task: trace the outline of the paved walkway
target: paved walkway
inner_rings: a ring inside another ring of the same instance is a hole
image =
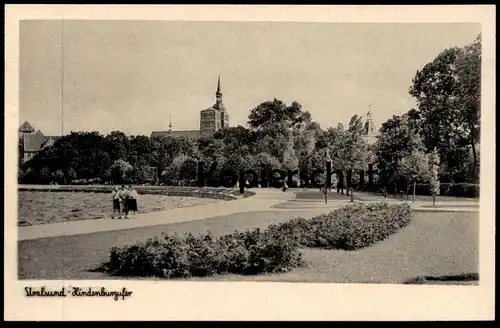
[[[290,211],[316,209],[326,213],[337,208],[350,204],[350,198],[345,196],[330,195],[331,199],[325,204],[321,194],[316,190],[303,190],[299,192],[282,192],[276,189],[254,189],[256,195],[246,198],[228,201],[222,201],[217,203],[184,208],[179,208],[163,211],[137,214],[135,219],[122,219],[122,220],[107,218],[92,220],[83,220],[30,226],[18,228],[18,241],[51,237],[76,235],[136,228],[191,221],[239,213],[259,211]],[[463,201],[449,202],[437,202],[435,206],[428,202],[419,202],[411,203],[412,208],[417,211],[432,211],[447,212],[468,211],[479,212],[478,202],[467,203]],[[355,202],[370,203],[384,201],[391,203],[399,203],[403,201],[370,194],[356,193]],[[299,196],[307,194],[306,198]],[[295,194],[299,195],[297,199]]]
[[[61,236],[66,236],[135,228],[198,220],[212,217],[228,215],[238,213],[267,210],[272,206],[294,198],[294,193],[284,193],[277,190],[259,189],[254,196],[228,201],[223,201],[211,204],[189,207],[179,208],[163,211],[145,213],[136,215],[135,219],[115,219],[107,218],[91,220],[82,220],[30,226],[22,227],[18,227],[18,240],[25,240]]]

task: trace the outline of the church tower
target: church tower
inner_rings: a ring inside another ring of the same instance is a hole
[[[373,121],[373,115],[371,111],[371,106],[370,104],[370,108],[367,114],[367,116],[365,124],[363,130],[363,136],[368,143],[374,143],[376,140],[377,132],[378,132],[375,128]]]
[[[216,102],[212,107],[220,112],[220,128],[224,128],[229,127],[229,114],[223,103],[222,98],[223,94],[222,93],[220,75],[218,78],[217,89],[215,94],[216,96]]]
[[[217,100],[213,106],[203,110],[200,113],[200,132],[201,136],[207,136],[212,134],[219,129],[229,127],[229,114],[223,103],[222,98],[222,92],[220,80],[220,76],[219,76],[215,95]]]

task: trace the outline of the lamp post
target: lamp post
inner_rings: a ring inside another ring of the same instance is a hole
[[[324,194],[325,204],[327,204],[327,202],[328,196],[327,198],[329,183],[328,179],[330,179],[331,178],[328,173],[329,167],[329,163],[331,163],[331,159],[329,151],[329,146],[327,149],[325,165],[326,166],[325,168],[327,173],[326,174],[324,185]]]

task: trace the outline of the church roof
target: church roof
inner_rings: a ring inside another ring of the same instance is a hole
[[[28,121],[25,121],[19,128],[18,132],[27,132],[31,133],[36,131],[35,130],[30,124]]]
[[[165,137],[170,136],[177,137],[198,138],[200,135],[200,130],[182,130],[180,131],[153,131],[151,135],[152,139],[154,137]]]
[[[213,109],[218,110],[224,112],[226,111],[225,105],[222,102],[218,103],[216,102],[212,107]]]
[[[61,136],[44,136],[40,130],[38,130],[32,134],[28,134],[24,135],[23,142],[23,147],[25,152],[38,152],[44,148],[53,145],[57,140],[61,138]]]
[[[23,141],[24,142],[23,147],[25,152],[36,152],[40,151],[44,143],[47,141],[47,137],[45,137],[39,130],[32,134],[28,134],[24,136]]]

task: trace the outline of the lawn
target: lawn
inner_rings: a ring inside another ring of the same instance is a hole
[[[391,237],[371,247],[356,251],[346,251],[311,249],[303,249],[308,266],[292,270],[288,273],[256,276],[224,276],[188,279],[194,281],[240,281],[245,280],[258,281],[321,282],[354,283],[401,283],[419,276],[438,276],[478,272],[479,250],[478,242],[479,230],[477,213],[463,212],[450,213],[416,212],[412,223]],[[318,213],[314,210],[305,211],[273,211],[242,213],[202,220],[126,230],[71,236],[21,241],[18,249],[19,279],[124,279],[119,277],[109,277],[103,273],[92,271],[109,258],[109,251],[112,246],[123,246],[164,232],[173,233],[200,233],[209,229],[217,236],[249,228],[265,228],[272,223],[283,222],[297,216],[308,218]]]
[[[110,193],[76,192],[50,192],[18,191],[18,226],[26,226],[50,223],[102,218],[112,215],[112,199]],[[220,201],[207,198],[185,197],[178,197],[159,195],[141,195],[138,201],[138,213],[142,213],[165,210],[176,208],[207,204]]]

